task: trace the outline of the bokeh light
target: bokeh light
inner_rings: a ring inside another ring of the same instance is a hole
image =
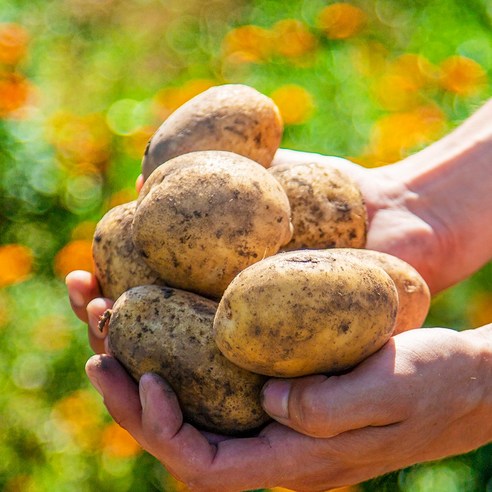
[[[11,65],[15,65],[24,59],[27,54],[29,39],[29,35],[26,29],[21,25],[14,23],[0,23],[0,64]]]
[[[460,123],[492,95],[492,8],[486,0],[423,2],[294,0],[290,2],[229,0],[29,0],[2,0],[0,23],[0,349],[0,490],[26,492],[112,490],[186,491],[186,487],[174,479],[121,428],[113,422],[84,374],[84,365],[91,352],[87,342],[87,328],[71,311],[63,278],[73,269],[93,270],[91,244],[97,222],[109,208],[137,199],[135,184],[147,142],[164,120],[184,103],[215,84],[244,83],[275,99],[285,123],[283,147],[347,157],[369,168],[397,161],[435,141]],[[343,491],[394,492],[475,492],[492,491],[492,454],[488,446],[467,455],[407,469]],[[433,302],[427,324],[463,329],[492,322],[492,268],[489,264],[466,281],[440,295]]]
[[[26,106],[33,92],[32,84],[20,73],[6,73],[2,74],[0,71],[0,118],[9,118],[22,117],[22,115],[19,111]]]
[[[312,53],[317,47],[318,43],[318,39],[310,30],[306,24],[296,19],[284,19],[274,24],[272,28],[274,41],[274,50],[280,55],[289,58],[297,59],[300,57],[304,57]]]
[[[471,59],[461,56],[451,56],[443,61],[440,67],[441,71],[440,84],[445,90],[461,96],[470,96],[484,89],[487,81],[487,76],[485,71],[478,63]]]
[[[9,244],[7,245],[0,246],[0,288],[17,282],[25,281],[31,273],[33,264],[33,256],[30,249],[20,244]]]
[[[88,239],[77,239],[79,240],[74,240],[65,245],[56,255],[54,259],[54,270],[57,276],[64,279],[68,273],[74,270],[83,270],[93,272],[92,245],[92,241]]]
[[[285,85],[276,89],[271,95],[271,97],[278,107],[285,125],[292,125],[301,124],[307,122],[311,116],[314,109],[314,101],[312,95],[303,87],[296,85]]]
[[[319,14],[318,21],[318,25],[327,37],[331,39],[340,40],[350,38],[358,34],[364,27],[366,20],[366,14],[362,9],[349,3],[335,3],[323,8]]]
[[[128,432],[116,423],[112,422],[107,424],[102,433],[101,440],[101,446],[103,453],[104,453],[112,457],[121,458],[126,458],[135,456],[143,452],[142,448]]]
[[[223,53],[229,62],[242,63],[259,63],[267,61],[272,54],[273,46],[273,39],[271,31],[262,27],[251,25],[244,25],[231,30],[225,37],[223,43]]]

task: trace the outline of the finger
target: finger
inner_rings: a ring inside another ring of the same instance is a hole
[[[79,270],[68,273],[65,280],[71,305],[72,308],[77,317],[82,321],[87,322],[88,320],[86,309],[89,302],[93,299],[101,295],[98,283],[96,277],[90,273],[82,270]]]
[[[108,332],[108,324],[101,322],[106,311],[112,308],[113,304],[114,304],[112,300],[98,297],[89,302],[87,306],[88,326],[88,337],[91,348],[97,353],[107,353],[105,342]]]
[[[86,365],[86,373],[92,384],[103,397],[106,407],[113,418],[118,424],[124,428],[145,448],[145,443],[143,436],[141,422],[141,406],[137,383],[132,379],[118,361],[114,358],[108,355],[95,355],[89,359]]]
[[[190,471],[190,463],[194,463],[194,469],[206,469],[212,461],[215,453],[215,447],[210,445],[205,436],[192,426],[183,422],[183,416],[176,395],[165,381],[157,375],[149,373],[143,375],[139,384],[142,409],[142,428],[149,451],[161,461],[175,476],[187,478]]]
[[[289,380],[270,380],[265,386],[262,393],[263,406],[268,413],[279,422],[307,435],[318,437],[331,437],[346,431],[369,426],[383,426],[402,421],[407,417],[409,396],[411,399],[411,392],[406,393],[401,389],[403,381],[395,370],[394,357],[394,344],[390,341],[382,350],[345,375],[330,377],[319,375]]]
[[[236,491],[265,486],[276,482],[270,476],[273,471],[281,473],[285,472],[277,461],[275,452],[265,436],[238,439],[230,438],[223,438],[215,445],[210,443],[206,435],[184,421],[176,395],[163,380],[154,374],[145,374],[140,381],[140,389],[142,408],[142,428],[149,451],[160,460],[167,469],[180,480],[186,483],[193,489],[207,490]],[[264,467],[264,463],[273,461],[272,466]],[[285,429],[289,432],[294,433],[289,429]]]

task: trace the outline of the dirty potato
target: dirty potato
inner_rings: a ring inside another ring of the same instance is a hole
[[[285,251],[303,249],[320,249],[338,247],[364,248],[366,242],[367,230],[367,212],[361,192],[353,180],[348,176],[329,164],[313,162],[281,164],[269,168],[269,172],[280,182],[288,197],[291,207],[294,230],[292,240],[281,250]]]
[[[376,251],[364,249],[345,249],[343,251],[348,255],[357,257],[364,261],[369,261],[373,262],[382,268],[387,272],[394,282],[398,293],[398,312],[394,331],[393,335],[415,328],[421,327],[425,320],[429,310],[430,306],[431,297],[429,288],[422,276],[410,265],[406,262],[392,255]],[[342,249],[339,253],[342,254]]]
[[[93,238],[92,249],[95,271],[103,296],[116,300],[124,291],[133,287],[160,282],[159,275],[149,267],[135,248],[131,234],[131,229],[136,207],[136,201],[114,207],[106,213],[98,223]]]
[[[262,166],[248,158],[226,151],[204,151],[186,154],[175,158],[160,166],[146,182],[141,191],[133,224],[133,236],[135,244],[151,268],[155,269],[167,285],[198,293],[208,297],[219,298],[234,276],[249,265],[275,253],[291,239],[290,208],[287,196],[280,185]]]
[[[319,373],[336,373],[352,367],[379,349],[390,338],[394,328],[397,310],[397,292],[393,281],[383,269],[355,258],[337,254],[337,250],[303,250],[275,255],[245,269],[230,284],[219,304],[214,323],[214,338],[223,354],[234,363],[250,371],[276,377],[293,377]]]
[[[224,357],[215,345],[212,334],[212,326],[217,304],[194,294],[165,287],[153,286],[144,286],[134,288],[124,293],[115,303],[109,321],[109,350],[137,381],[145,372],[154,372],[166,379],[176,393],[186,419],[203,429],[224,434],[241,434],[257,428],[269,420],[260,403],[260,391],[265,381],[264,377],[237,367]]]
[[[272,100],[251,87],[238,84],[228,84],[210,88],[185,103],[167,118],[149,141],[142,163],[142,170],[145,180],[160,165],[172,158],[192,151],[209,150],[221,150],[234,152],[248,157],[267,168],[270,164],[282,138],[283,124],[278,109]]]

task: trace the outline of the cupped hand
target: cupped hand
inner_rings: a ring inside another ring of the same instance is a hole
[[[432,293],[437,292],[450,285],[442,283],[442,271],[441,264],[447,257],[448,244],[445,225],[434,217],[415,199],[416,193],[406,187],[402,165],[398,164],[373,168],[367,168],[356,164],[346,159],[319,154],[281,149],[276,154],[273,165],[292,163],[313,162],[324,163],[334,166],[354,180],[361,190],[367,208],[369,223],[366,248],[388,253],[406,261],[420,273],[427,283]],[[415,154],[413,158],[418,159],[419,154]]]
[[[359,482],[412,464],[468,451],[492,440],[490,364],[491,349],[484,350],[484,341],[479,331],[459,333],[444,329],[421,329],[397,335],[382,349],[348,374],[335,377],[315,376],[287,381],[270,381],[264,389],[264,407],[279,421],[269,425],[256,437],[239,439],[212,437],[184,422],[175,395],[166,383],[156,375],[145,374],[138,385],[131,380],[115,359],[108,355],[96,356],[89,360],[86,369],[90,379],[101,394],[112,417],[125,428],[178,479],[192,490],[209,491],[238,491],[264,487],[282,486],[297,490],[322,490]]]
[[[426,218],[424,213],[414,210],[409,206],[411,194],[405,187],[391,165],[392,172],[387,168],[368,169],[341,158],[284,149],[280,149],[276,154],[273,165],[284,163],[307,162],[325,162],[338,168],[352,178],[360,187],[368,210],[369,222],[367,248],[385,252],[401,258],[415,267],[428,283],[432,292],[442,287],[439,282],[441,268],[436,265],[436,261],[446,261],[445,244],[439,233],[440,227]],[[104,331],[101,333],[97,326],[98,317],[102,308],[106,309],[112,305],[111,300],[101,298],[96,279],[86,272],[76,271],[68,275],[66,281],[74,311],[79,318],[89,324],[89,339],[92,347],[98,354],[104,351]],[[143,177],[139,176],[136,182],[136,190],[140,190],[143,184]]]

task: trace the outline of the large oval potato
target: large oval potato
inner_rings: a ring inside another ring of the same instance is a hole
[[[231,283],[221,299],[214,321],[214,337],[221,352],[234,363],[253,372],[278,377],[294,377],[318,373],[336,373],[352,367],[379,349],[390,338],[394,328],[397,310],[397,292],[393,281],[382,268],[356,258],[338,254],[335,250],[304,250],[277,254],[245,269]]]
[[[361,248],[365,247],[367,232],[367,213],[363,197],[356,183],[348,176],[329,164],[313,162],[280,164],[270,168],[269,172],[280,182],[288,197],[290,202],[294,232],[291,241],[281,249],[287,251],[307,248],[311,249],[338,248],[344,247]]]
[[[221,150],[234,152],[256,161],[265,167],[269,166],[282,138],[283,124],[278,109],[272,100],[251,87],[239,84],[228,84],[210,88],[186,102],[167,118],[149,141],[142,163],[142,170],[145,180],[160,165],[172,158],[192,151],[209,150]]]
[[[137,381],[145,372],[154,372],[166,379],[176,393],[186,419],[206,430],[226,434],[240,434],[257,428],[267,421],[268,417],[261,407],[260,394],[265,378],[235,366],[220,353],[213,340],[212,327],[217,303],[194,294],[165,287],[153,286],[143,286],[134,288],[124,293],[115,303],[109,321],[109,347],[111,352]]]
[[[370,261],[381,267],[387,272],[394,282],[398,293],[398,310],[395,327],[393,335],[412,329],[421,327],[425,320],[430,307],[431,295],[428,285],[416,269],[406,262],[392,255],[378,251],[363,249],[345,249],[343,250],[338,250],[338,254],[345,254],[356,257],[366,261]]]
[[[178,156],[159,167],[145,183],[141,191],[133,224],[133,240],[150,266],[157,271],[167,285],[195,292],[213,298],[219,298],[234,276],[249,265],[275,253],[291,239],[290,208],[287,196],[280,185],[262,166],[248,158],[230,152],[220,151],[202,151]]]
[[[136,200],[128,203],[114,207],[104,215],[98,223],[93,238],[92,249],[95,271],[103,296],[115,300],[125,291],[133,287],[161,282],[158,274],[150,268],[135,248],[132,238],[131,229],[136,207]]]

